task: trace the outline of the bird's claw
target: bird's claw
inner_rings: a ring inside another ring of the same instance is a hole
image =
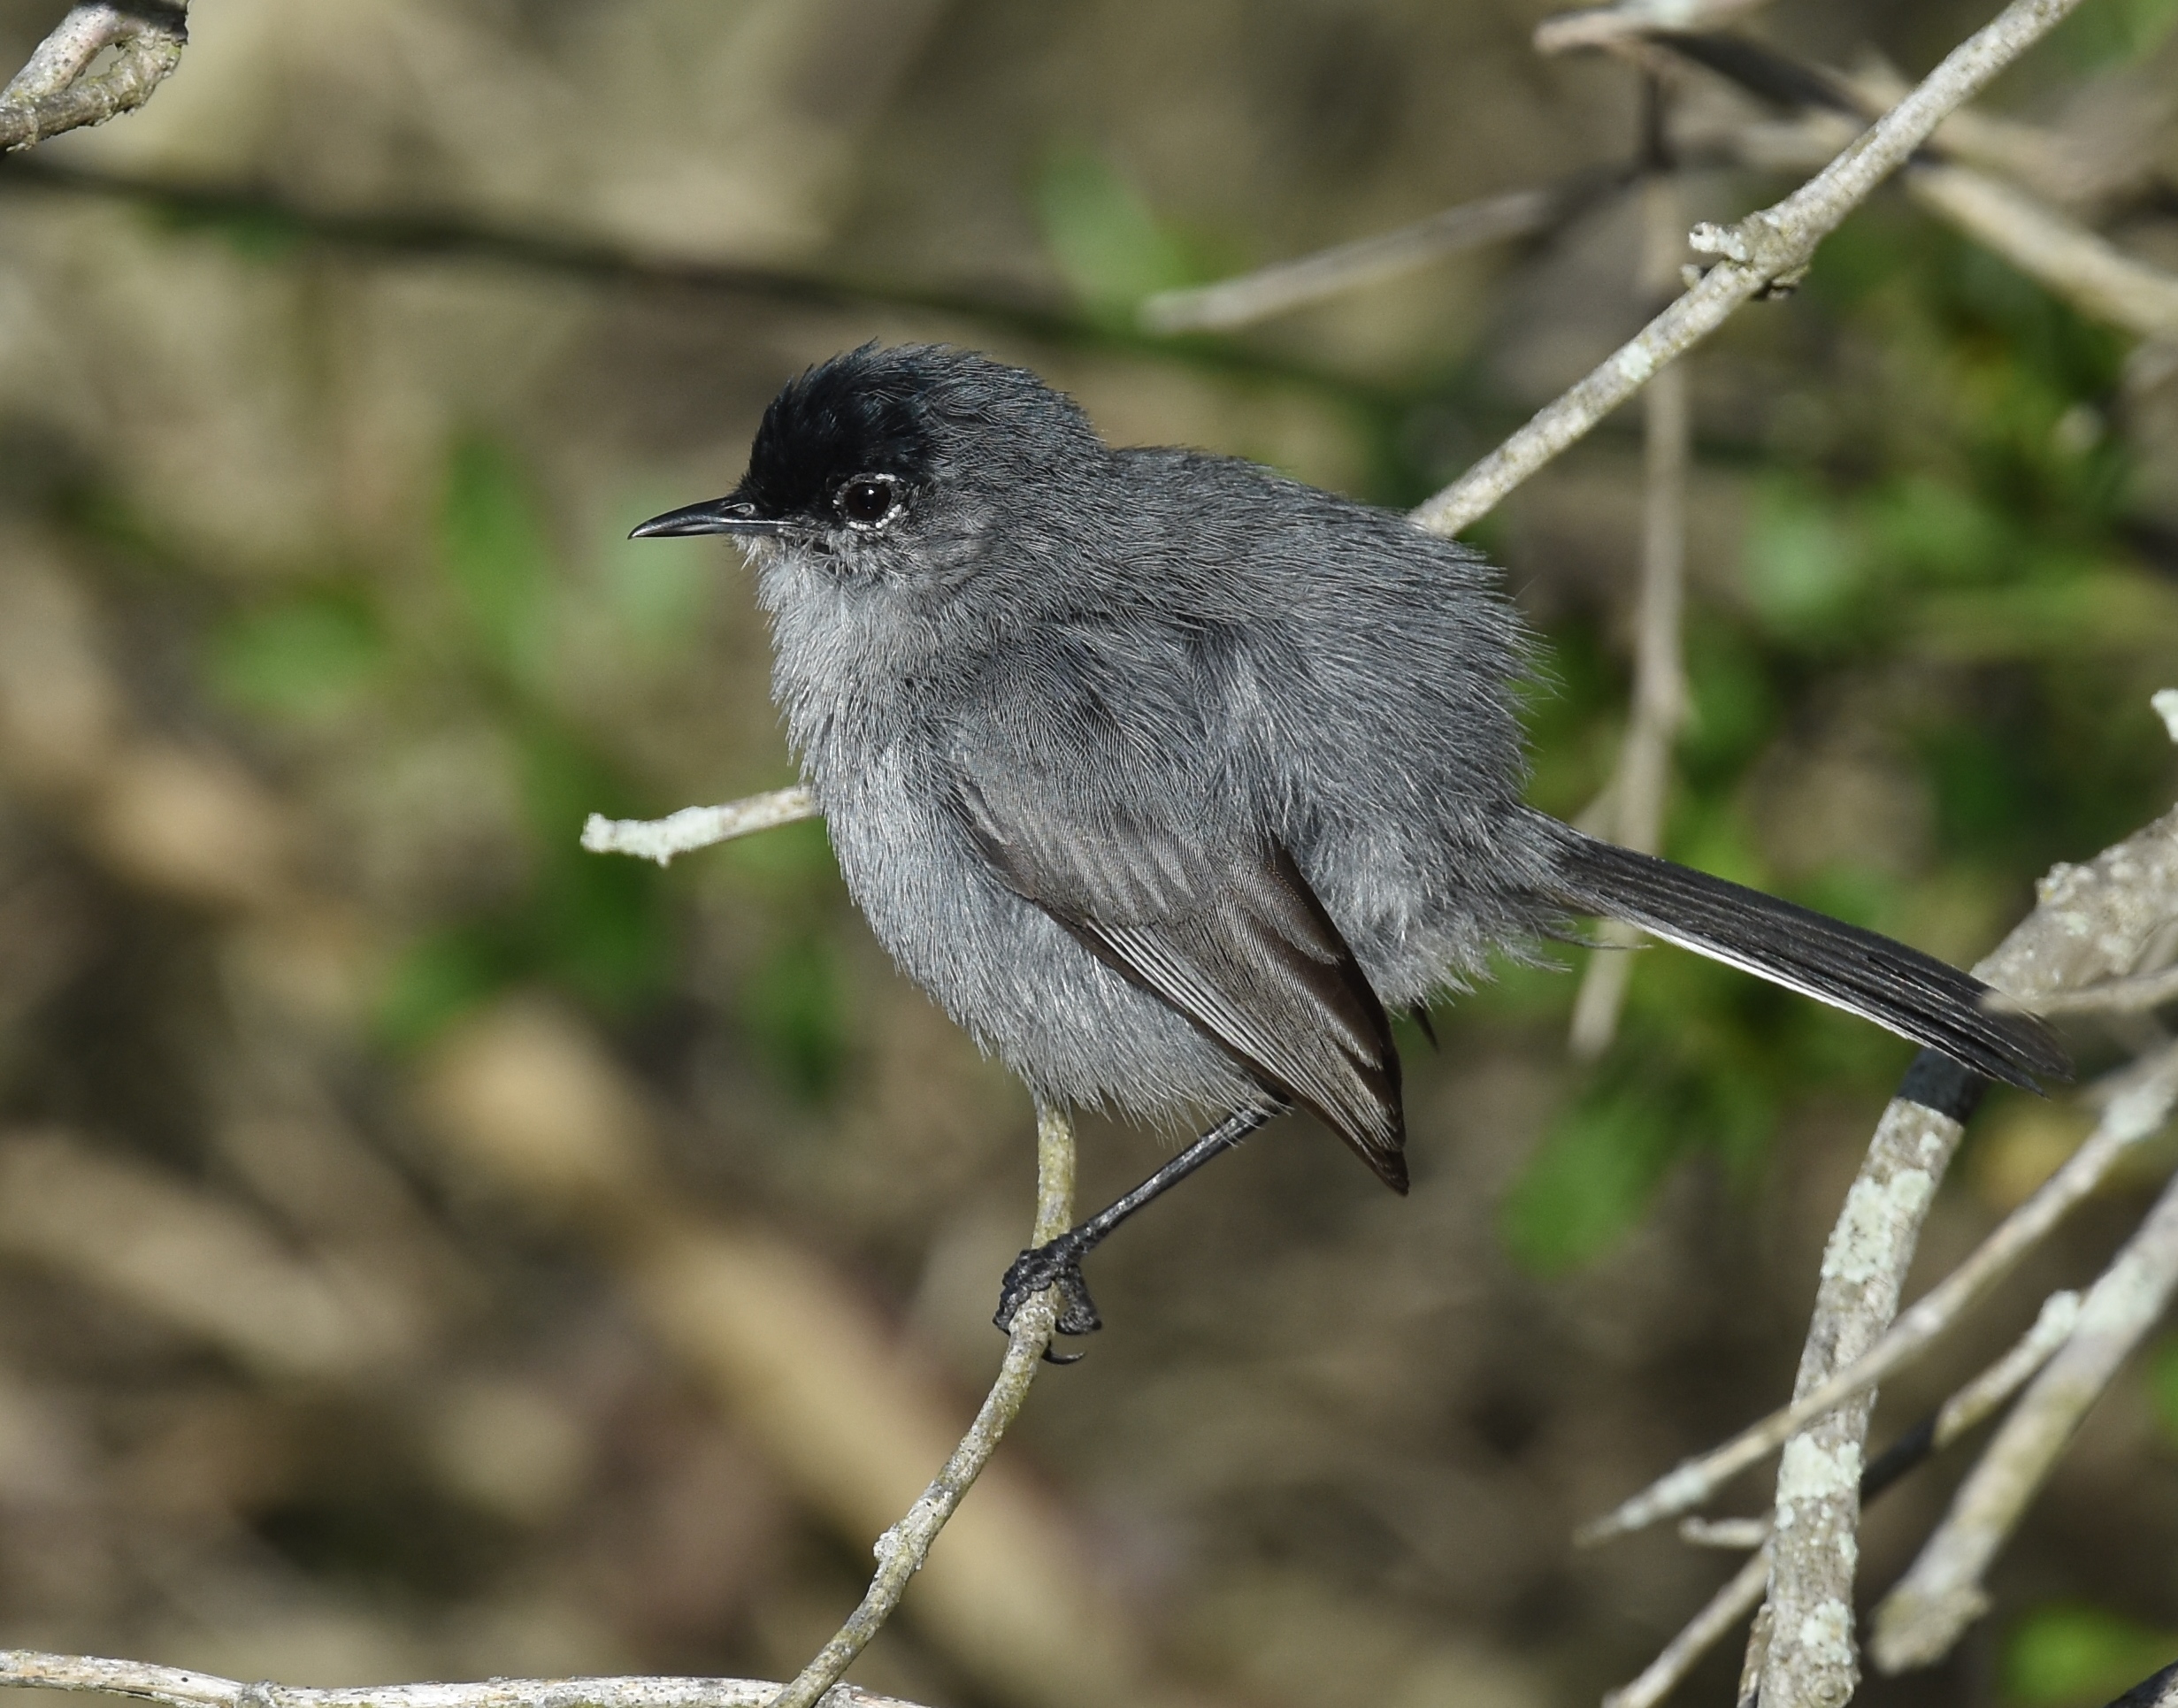
[[[1095,1333],[1102,1325],[1080,1269],[1080,1251],[1062,1237],[1042,1246],[1024,1251],[1008,1271],[1002,1282],[1001,1301],[993,1321],[1000,1329],[1010,1333],[1015,1318],[1028,1300],[1049,1288],[1059,1293],[1053,1329],[1056,1335],[1077,1337]],[[1055,1363],[1070,1363],[1081,1355],[1058,1356],[1047,1348],[1046,1360]]]

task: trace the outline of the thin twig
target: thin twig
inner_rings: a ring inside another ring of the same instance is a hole
[[[2178,278],[2123,250],[2080,223],[1983,168],[1995,165],[2038,183],[2087,183],[2069,139],[1962,110],[1937,129],[1931,146],[1911,163],[1904,181],[1912,197],[2091,317],[2152,340],[2178,336]],[[1654,43],[1736,86],[1767,99],[1786,88],[1806,91],[1800,123],[1789,133],[1774,127],[1744,127],[1736,136],[1757,165],[1784,165],[1777,144],[1790,137],[1791,149],[1834,148],[1837,129],[1851,123],[1850,108],[1870,119],[1906,91],[1895,79],[1849,78],[1801,64],[1760,45],[1731,38],[1729,55],[1713,51],[1710,39],[1655,26]]]
[[[187,40],[186,0],[135,0],[134,4],[98,2],[73,6],[0,94],[0,152],[25,148],[66,131],[96,125],[142,105],[178,65]],[[89,67],[108,47],[116,50],[112,62],[103,71],[89,75]]]
[[[1770,1576],[1770,1552],[1766,1537],[1740,1568],[1635,1680],[1604,1695],[1603,1708],[1654,1708],[1762,1597]]]
[[[1910,194],[1963,232],[2094,318],[2149,339],[2178,339],[2178,278],[2122,251],[2105,239],[2000,180],[1968,167],[1932,163],[1913,166],[1904,181]]]
[[[668,865],[676,855],[816,816],[817,809],[807,787],[797,785],[718,805],[686,808],[656,821],[614,820],[590,814],[581,833],[581,847],[594,853],[621,853]]]
[[[1677,1515],[1710,1498],[1729,1479],[1753,1464],[1814,1418],[1857,1397],[1913,1361],[2036,1245],[2101,1181],[2128,1148],[2159,1130],[2178,1096],[2178,1044],[2123,1072],[2093,1134],[2054,1175],[1989,1236],[1972,1255],[1912,1306],[1863,1358],[1714,1451],[1684,1463],[1580,1534],[1580,1540],[1593,1543]]]
[[[2014,0],[1992,22],[1953,50],[1914,90],[1801,188],[1772,208],[1752,214],[1729,231],[1701,233],[1720,260],[1689,290],[1610,358],[1535,416],[1526,425],[1414,514],[1417,524],[1439,533],[1454,534],[1492,509],[1505,495],[1587,433],[1676,357],[1716,330],[1745,303],[1804,270],[1819,242],[1913,153],[1948,113],[1959,107],[2077,5],[2080,0]]]
[[[1626,846],[1645,853],[1660,853],[1671,773],[1671,749],[1685,713],[1683,629],[1687,482],[1692,444],[1687,370],[1675,363],[1659,372],[1645,391],[1645,494],[1634,684],[1630,713],[1614,780],[1608,836]],[[1636,958],[1623,952],[1637,940],[1633,930],[1612,920],[1600,928],[1601,948],[1591,954],[1574,1007],[1568,1043],[1575,1058],[1591,1061],[1603,1054],[1612,1043]],[[1683,197],[1660,157],[1644,184],[1643,287],[1658,297],[1668,293],[1684,249]],[[1661,134],[1663,95],[1652,80],[1649,93],[1653,126]]]
[[[797,1677],[769,1700],[768,1708],[813,1708],[887,1621],[941,1530],[988,1460],[1023,1405],[1053,1334],[1058,1298],[1055,1288],[1037,1295],[1015,1316],[1001,1371],[970,1428],[940,1472],[904,1517],[877,1542],[878,1567],[859,1607]],[[1074,1134],[1070,1118],[1062,1111],[1040,1107],[1038,1121],[1038,1206],[1031,1245],[1041,1245],[1062,1234],[1071,1223],[1075,1166]]]
[[[1411,224],[1202,287],[1162,292],[1145,299],[1138,312],[1139,324],[1152,333],[1229,331],[1299,309],[1351,289],[1398,277],[1434,261],[1505,239],[1525,236],[1549,227],[1592,196],[1605,180],[1585,173],[1556,187],[1521,190],[1455,206]]]
[[[1604,1697],[1604,1708],[1653,1708],[1760,1598],[1768,1582],[1771,1520],[1746,1518],[1715,1521],[1688,1519],[1679,1527],[1682,1538],[1695,1545],[1753,1550],[1753,1556],[1635,1680]],[[2046,1303],[2033,1329],[2001,1359],[1952,1395],[1935,1415],[1908,1432],[1869,1466],[1862,1474],[1860,1497],[1865,1503],[1895,1484],[1905,1473],[1956,1439],[2004,1402],[2057,1351],[2078,1318],[2078,1295],[2060,1292]]]
[[[166,1704],[168,1708],[764,1708],[779,1688],[770,1681],[728,1678],[613,1677],[543,1680],[500,1679],[464,1683],[433,1682],[337,1689],[299,1687],[268,1681],[245,1682],[183,1669],[133,1661],[0,1650],[0,1686],[96,1693]],[[826,1697],[825,1708],[914,1708],[914,1704],[842,1684]]]
[[[1231,341],[1160,339],[1001,286],[918,284],[898,280],[642,254],[612,241],[564,231],[501,224],[449,211],[334,209],[264,188],[120,172],[38,156],[0,161],[0,190],[101,197],[165,212],[197,225],[242,224],[357,256],[397,262],[451,259],[508,266],[614,287],[762,301],[815,310],[885,308],[953,318],[1064,348],[1154,353],[1156,358],[1206,371],[1264,379],[1339,400],[1390,410],[1412,405],[1419,392],[1312,366],[1279,352]]]
[[[2091,1406],[2110,1382],[2124,1359],[2162,1314],[2178,1284],[2178,1181],[2174,1179],[2087,1296],[2073,1334],[2029,1388],[1956,1495],[1949,1513],[1908,1572],[1875,1609],[1870,1653],[1886,1674],[1929,1665],[1941,1658],[1990,1604],[1981,1581]]]

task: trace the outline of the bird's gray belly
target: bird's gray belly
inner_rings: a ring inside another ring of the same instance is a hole
[[[847,885],[876,935],[904,973],[1045,1099],[1115,1107],[1154,1120],[1236,1107],[1254,1093],[1254,1082],[1180,1015],[1098,960],[1047,914],[1001,885],[956,822],[896,747],[847,769],[812,767],[812,780]]]

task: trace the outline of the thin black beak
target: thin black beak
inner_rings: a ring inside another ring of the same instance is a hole
[[[731,495],[686,507],[646,520],[631,531],[630,539],[722,534],[752,537],[773,537],[783,532],[783,522],[757,516],[753,502]]]

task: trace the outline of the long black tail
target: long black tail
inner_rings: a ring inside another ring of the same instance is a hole
[[[1622,919],[1662,938],[1852,1013],[1947,1056],[1976,1074],[2033,1090],[2039,1077],[2070,1077],[2069,1056],[2046,1024],[2035,1015],[1986,1009],[1989,987],[1971,977],[1890,938],[1701,872],[1588,837],[1547,820],[1555,867],[1545,895],[1570,912]]]

